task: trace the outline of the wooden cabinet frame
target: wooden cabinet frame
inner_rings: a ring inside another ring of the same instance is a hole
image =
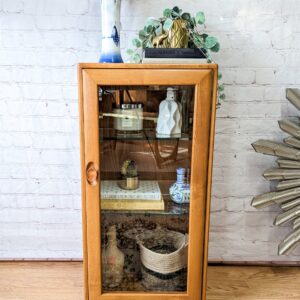
[[[154,65],[132,64],[80,64],[78,68],[81,148],[82,211],[83,219],[84,266],[85,278],[85,299],[134,300],[132,299],[187,300],[206,299],[206,281],[208,250],[208,239],[212,170],[215,118],[217,83],[217,65],[213,64],[197,65]],[[87,165],[93,161],[97,172],[100,168],[99,153],[99,136],[98,125],[99,121],[98,108],[98,88],[100,84],[111,85],[193,85],[195,89],[194,124],[192,149],[191,194],[189,228],[188,273],[187,292],[172,293],[168,292],[124,292],[102,293],[101,281],[100,212],[100,205],[99,178],[97,178],[95,185],[87,184]]]

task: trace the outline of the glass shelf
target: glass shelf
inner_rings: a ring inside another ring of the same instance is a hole
[[[103,215],[104,214],[122,214],[128,216],[142,215],[147,216],[151,216],[155,215],[160,216],[188,216],[189,212],[189,204],[178,204],[171,200],[169,193],[169,188],[173,182],[168,180],[161,180],[159,181],[158,181],[161,192],[161,194],[164,200],[164,204],[165,206],[164,210],[110,210],[106,209],[101,211]]]
[[[144,129],[140,132],[134,132],[132,133],[128,132],[124,133],[111,128],[100,128],[100,141],[107,140],[143,140],[151,140],[166,141],[170,140],[172,141],[176,140],[187,141],[192,139],[192,134],[190,133],[183,133],[180,135],[176,135],[167,137],[161,136],[157,136],[155,129],[149,128]]]
[[[177,204],[171,200],[169,196],[165,195],[163,195],[165,205],[165,209],[163,210],[102,210],[101,213],[104,214],[122,214],[128,216],[142,215],[145,216],[155,215],[160,216],[188,216],[189,212],[189,204]]]

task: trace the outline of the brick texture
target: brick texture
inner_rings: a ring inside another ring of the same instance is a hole
[[[82,258],[79,155],[79,134],[78,123],[76,63],[81,62],[97,62],[101,47],[100,0],[1,0],[0,5],[0,218],[0,259],[13,258],[48,258],[53,259]],[[271,225],[279,208],[273,207],[258,211],[250,207],[251,198],[258,193],[269,191],[270,185],[259,175],[267,168],[275,164],[274,159],[254,153],[249,143],[263,137],[279,140],[283,137],[277,126],[277,119],[297,115],[297,111],[285,100],[285,87],[300,87],[300,0],[228,0],[194,1],[171,0],[159,1],[122,0],[122,51],[131,46],[131,40],[148,16],[160,16],[163,8],[178,5],[188,11],[204,10],[207,18],[207,31],[219,37],[223,49],[215,57],[223,74],[227,99],[217,114],[217,119],[210,243],[210,259],[216,261],[299,261],[300,249],[285,257],[277,257],[277,244],[291,230],[290,226],[278,228]]]

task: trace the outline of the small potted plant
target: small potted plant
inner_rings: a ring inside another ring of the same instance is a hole
[[[208,63],[213,62],[212,53],[220,51],[220,44],[217,38],[204,32],[205,26],[205,14],[200,11],[193,15],[187,12],[183,12],[179,7],[176,6],[171,9],[167,8],[163,11],[163,16],[159,18],[155,18],[151,17],[147,19],[144,27],[138,32],[138,36],[132,40],[133,48],[126,50],[131,62],[136,63],[141,63],[144,49],[149,48],[199,48],[205,54]],[[218,84],[218,97],[219,101],[225,99],[224,88],[224,84]],[[221,79],[221,74],[219,74],[218,79]]]
[[[119,185],[122,189],[131,190],[137,189],[139,185],[138,174],[136,162],[133,160],[129,160],[129,159],[124,161],[121,167],[121,173],[122,179],[119,184]]]

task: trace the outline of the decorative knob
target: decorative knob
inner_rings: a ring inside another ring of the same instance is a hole
[[[86,175],[88,184],[95,186],[98,182],[98,169],[94,163],[95,162],[90,162],[87,164],[86,171]]]

